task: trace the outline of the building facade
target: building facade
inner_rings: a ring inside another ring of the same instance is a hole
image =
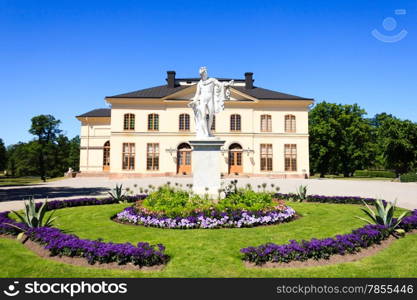
[[[194,94],[199,78],[175,78],[175,71],[168,71],[165,85],[150,88],[104,98],[111,108],[96,109],[76,117],[81,123],[80,174],[84,176],[91,176],[103,175],[113,177],[178,176],[188,176],[192,174],[192,149],[189,142],[195,135],[192,109],[187,106]],[[286,94],[254,86],[253,73],[245,73],[245,79],[234,79],[230,100],[225,102],[225,110],[216,115],[212,128],[213,135],[226,141],[221,152],[221,168],[223,176],[267,176],[279,178],[305,178],[309,173],[308,116],[309,106],[313,103],[313,99]],[[218,78],[219,81],[228,81],[232,79]]]

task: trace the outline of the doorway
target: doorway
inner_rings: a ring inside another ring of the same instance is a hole
[[[177,174],[188,175],[192,174],[191,173],[191,151],[192,153],[191,146],[187,143],[181,143],[177,148]]]
[[[229,146],[229,174],[239,174],[243,173],[243,161],[242,149],[241,145],[237,143],[234,143]]]
[[[103,151],[103,171],[109,171],[110,169],[110,141],[108,141],[104,144]]]

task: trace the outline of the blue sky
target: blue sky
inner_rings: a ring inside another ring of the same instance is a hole
[[[198,67],[206,64],[212,77],[242,77],[245,70],[254,72],[255,85],[301,96],[345,104],[357,103],[371,115],[381,112],[388,112],[404,119],[417,120],[417,0],[331,1],[142,1],[46,1],[0,0],[0,83],[1,119],[0,136],[7,145],[32,138],[28,132],[31,117],[38,114],[51,114],[62,121],[61,129],[71,137],[79,134],[79,123],[75,116],[95,108],[106,107],[103,97],[166,83],[166,70],[176,70],[179,77],[198,76]],[[381,42],[370,33],[375,29],[389,38],[407,32],[404,39],[394,43]]]

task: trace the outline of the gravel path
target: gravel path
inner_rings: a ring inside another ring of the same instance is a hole
[[[169,181],[173,184],[177,182],[184,185],[192,182],[192,178],[182,178],[178,177],[122,179],[117,180],[99,177],[100,178],[74,178],[29,186],[11,187],[0,187],[0,211],[14,209],[19,209],[23,207],[23,199],[33,196],[37,199],[65,199],[82,197],[103,196],[117,184],[122,183],[124,187],[128,187],[135,191],[140,187],[146,188],[151,184],[155,186],[159,186]],[[379,181],[323,179],[281,179],[259,178],[238,178],[239,186],[243,186],[249,183],[255,188],[260,184],[265,183],[269,185],[272,183],[280,187],[280,192],[286,193],[295,191],[299,184],[308,185],[308,194],[357,196],[379,198],[391,201],[398,200],[397,204],[401,207],[409,209],[417,209],[417,183],[403,183],[384,181]],[[136,183],[137,187],[133,187]]]

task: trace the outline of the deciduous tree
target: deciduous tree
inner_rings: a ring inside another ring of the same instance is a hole
[[[4,171],[6,167],[7,161],[6,152],[6,148],[4,143],[2,139],[0,139],[0,171]]]
[[[345,176],[351,176],[356,169],[361,169],[374,159],[375,153],[372,144],[372,128],[370,122],[363,117],[367,113],[356,104],[352,105],[345,105],[323,102],[318,104],[310,111],[309,118],[310,150],[310,161],[312,171],[319,173],[321,177],[328,173],[336,174],[341,173]]]
[[[59,128],[60,120],[55,119],[52,115],[39,115],[32,118],[32,125],[29,132],[37,137],[36,141],[38,145],[39,174],[42,180],[46,182],[46,163],[48,160],[48,148],[56,141],[57,137],[61,132]]]
[[[395,170],[397,176],[417,168],[417,124],[407,120],[403,120],[390,116],[384,116],[380,123],[380,125],[377,130],[377,134],[379,141],[381,152],[385,162],[386,168]]]

